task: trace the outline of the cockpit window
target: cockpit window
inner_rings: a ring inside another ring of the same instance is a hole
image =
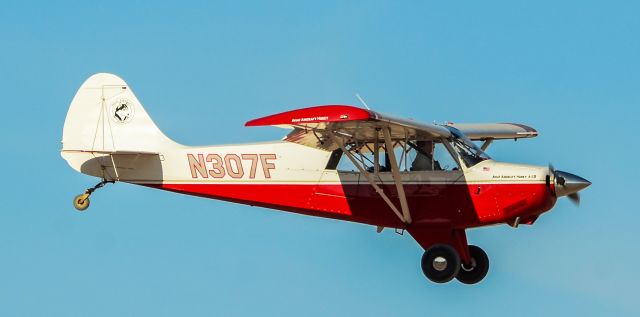
[[[407,154],[408,162],[411,162],[409,168],[410,171],[453,171],[458,170],[458,165],[445,146],[442,142],[428,140],[424,141],[408,142]]]
[[[402,172],[425,171],[456,171],[465,166],[471,167],[482,161],[491,158],[462,133],[453,127],[448,127],[453,135],[447,139],[443,139],[393,140],[392,147],[389,151],[393,151],[398,169]],[[378,172],[391,172],[391,161],[384,139],[366,142],[355,142],[347,144],[345,148],[352,155],[348,156],[343,154],[341,149],[334,150],[329,159],[325,169],[346,172],[358,172],[363,171],[373,173],[377,162]],[[356,161],[356,166],[352,160]]]
[[[434,140],[408,140],[404,141],[400,140],[394,142],[394,152],[398,168],[401,172],[424,171],[454,171],[459,170],[460,166],[449,140],[441,139]],[[375,160],[375,142],[357,144],[349,145],[348,150],[351,152],[352,156],[365,171],[370,172],[374,172]],[[332,169],[345,172],[358,172],[359,170],[354,164],[348,156],[343,154],[341,149],[336,149],[331,155],[327,164],[326,169]],[[386,147],[383,142],[379,142],[378,155],[377,159],[379,168],[378,172],[391,172],[391,163],[390,158],[387,154]]]
[[[464,163],[466,167],[471,167],[483,161],[491,158],[474,143],[457,129],[450,127],[449,128],[453,135],[453,139],[451,143],[452,147],[459,155],[461,159]]]

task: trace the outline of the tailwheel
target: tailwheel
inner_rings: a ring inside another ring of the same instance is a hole
[[[489,259],[486,253],[479,247],[474,245],[469,245],[470,259],[470,263],[467,265],[463,263],[460,267],[460,269],[456,277],[459,281],[465,284],[474,284],[479,282],[487,275],[489,268]]]
[[[456,250],[452,247],[446,244],[435,244],[426,250],[422,258],[421,265],[423,272],[428,279],[436,283],[445,283],[450,281],[457,276],[461,266],[461,260]]]
[[[89,207],[90,203],[89,196],[91,196],[87,193],[83,193],[85,194],[78,195],[74,197],[73,204],[75,208],[79,211],[83,211],[87,209]]]
[[[83,211],[87,209],[89,207],[90,203],[89,197],[90,197],[93,192],[109,183],[116,183],[114,182],[116,181],[103,179],[102,181],[93,187],[86,190],[83,194],[75,196],[73,202],[74,207],[79,211]]]

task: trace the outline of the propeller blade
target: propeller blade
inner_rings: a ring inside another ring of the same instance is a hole
[[[566,197],[575,205],[578,206],[580,205],[580,197],[578,193],[577,192],[572,194],[571,194]]]

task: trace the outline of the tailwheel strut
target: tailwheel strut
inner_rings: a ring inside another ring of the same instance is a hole
[[[90,188],[89,188],[82,194],[75,196],[73,202],[74,207],[79,211],[84,211],[89,207],[90,203],[89,197],[93,192],[109,183],[114,183],[116,181],[103,179],[101,182]]]

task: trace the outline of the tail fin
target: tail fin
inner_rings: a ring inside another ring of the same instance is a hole
[[[164,135],[154,123],[125,81],[113,74],[99,73],[87,79],[78,90],[70,105],[64,124],[62,142],[64,151],[101,152],[158,152],[165,148],[179,145]]]

